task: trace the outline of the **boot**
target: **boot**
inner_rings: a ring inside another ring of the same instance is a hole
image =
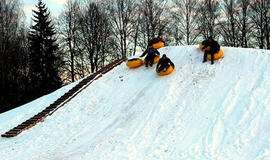
[[[211,54],[211,65],[215,64],[214,63],[214,54]]]
[[[203,63],[205,63],[207,60],[207,53],[204,53]]]

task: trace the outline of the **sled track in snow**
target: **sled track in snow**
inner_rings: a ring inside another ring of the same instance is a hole
[[[34,126],[38,123],[44,121],[44,119],[48,116],[53,114],[54,112],[67,103],[79,93],[87,87],[95,80],[101,77],[108,72],[118,65],[119,65],[126,60],[126,58],[122,58],[122,59],[116,61],[106,66],[100,70],[92,74],[80,82],[66,93],[59,98],[53,103],[47,107],[39,113],[30,118],[12,129],[1,135],[3,137],[9,138],[10,137],[14,137],[16,136],[25,130],[26,130]]]

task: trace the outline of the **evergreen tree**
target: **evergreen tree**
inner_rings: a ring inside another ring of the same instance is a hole
[[[61,64],[61,59],[57,56],[58,46],[56,43],[54,27],[50,18],[50,13],[47,8],[45,4],[40,0],[39,1],[37,6],[37,11],[33,11],[34,15],[34,19],[35,25],[32,26],[29,33],[30,49],[30,69],[32,88],[33,92],[32,93],[38,96],[49,93],[49,92],[53,91],[61,86],[61,80],[58,74],[59,70],[57,65]]]

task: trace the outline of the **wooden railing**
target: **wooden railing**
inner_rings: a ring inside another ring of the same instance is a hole
[[[39,113],[30,118],[22,123],[3,134],[0,136],[5,137],[14,137],[21,133],[22,132],[34,126],[38,123],[43,121],[46,117],[51,115],[60,108],[62,107],[78,94],[83,90],[89,86],[93,81],[99,78],[104,74],[108,72],[118,65],[125,61],[127,59],[125,58],[118,60],[106,66],[100,70],[92,74],[80,82],[66,93],[54,102]]]

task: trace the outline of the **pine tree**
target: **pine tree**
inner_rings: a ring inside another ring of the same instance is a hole
[[[58,74],[59,70],[57,65],[61,63],[61,59],[57,55],[58,46],[56,43],[54,27],[50,18],[50,13],[47,8],[45,4],[40,0],[39,1],[37,6],[37,11],[33,11],[34,15],[34,19],[35,25],[32,26],[29,33],[30,49],[31,53],[30,54],[30,68],[31,80],[33,92],[37,97],[41,95],[46,94],[62,86],[61,80]]]

